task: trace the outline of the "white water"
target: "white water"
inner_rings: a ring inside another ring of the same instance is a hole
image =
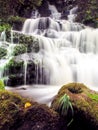
[[[23,28],[23,32],[25,33],[34,35],[38,40],[39,42],[40,50],[37,55],[39,55],[39,60],[43,60],[41,66],[44,66],[44,72],[46,76],[47,74],[47,83],[51,84],[52,85],[60,85],[65,84],[71,82],[81,82],[85,84],[93,89],[94,88],[98,89],[97,84],[98,86],[97,76],[98,78],[98,68],[97,70],[98,62],[98,36],[97,38],[98,33],[98,29],[94,29],[85,27],[85,28],[81,25],[77,23],[72,23],[72,24],[68,21],[63,21],[65,20],[60,21],[56,21],[50,18],[40,18],[36,19],[28,19],[25,23]],[[41,31],[39,36],[39,32],[36,31],[40,25],[39,31],[43,30]],[[77,28],[74,28],[75,25],[77,25]],[[73,25],[73,29],[71,28]]]
[[[68,19],[70,22],[74,22],[77,15],[76,12],[78,8],[77,6],[73,8],[69,11]]]
[[[51,16],[50,17],[54,19],[60,19],[61,17],[61,13],[59,13],[54,5],[50,5],[49,3],[49,9],[51,12]]]
[[[29,86],[23,85],[25,86],[18,87],[14,88],[16,87],[12,88],[10,87],[6,87],[6,89],[11,91],[16,92],[22,95],[23,96],[33,99],[38,102],[44,104],[48,104],[46,105],[50,106],[52,101],[54,97],[57,93],[60,88],[60,86],[56,86],[44,85],[35,85]]]
[[[92,89],[98,91],[98,29],[93,29],[85,26],[78,23],[73,22],[73,20],[65,21],[67,20],[57,20],[49,18],[46,18],[42,17],[44,18],[28,19],[26,20],[23,27],[22,33],[26,33],[25,34],[34,36],[38,41],[40,48],[39,52],[35,53],[27,54],[27,59],[23,58],[26,64],[25,69],[24,67],[25,72],[25,76],[24,80],[26,85],[26,79],[27,61],[30,57],[32,59],[36,65],[36,84],[38,84],[39,77],[40,81],[42,85],[46,79],[46,81],[47,85],[41,86],[40,85],[34,86],[25,86],[27,90],[24,90],[16,88],[14,90],[22,94],[23,95],[32,97],[39,102],[48,104],[49,105],[53,98],[57,93],[61,85],[69,83],[72,82],[79,82],[83,83]],[[51,6],[52,10],[53,10],[57,13],[53,6]],[[77,10],[75,10],[73,8],[72,12]],[[40,77],[39,75],[39,70],[40,72]],[[33,54],[33,59],[32,58],[31,54],[32,56]],[[40,65],[40,69],[38,69],[39,67]],[[69,13],[72,14],[74,13]]]

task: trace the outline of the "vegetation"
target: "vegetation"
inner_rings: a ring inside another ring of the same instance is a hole
[[[77,0],[78,6],[79,7],[78,10],[77,21],[78,21],[90,26],[95,27],[97,28],[98,26],[98,12],[97,14],[98,10],[98,4],[97,0],[82,0],[84,1],[80,0]]]
[[[10,16],[7,20],[7,21],[14,30],[21,30],[24,22],[25,20],[25,18],[17,16]]]
[[[19,67],[23,65],[23,61],[15,61],[15,59],[13,57],[6,66],[5,69],[9,68],[10,69],[12,67]]]
[[[98,102],[98,94],[95,93],[94,95],[93,93],[91,94],[89,93],[88,95],[89,97],[97,102]]]
[[[3,32],[5,30],[10,30],[11,28],[10,24],[6,23],[1,23],[0,26],[0,32]]]
[[[17,45],[14,47],[14,49],[13,54],[11,55],[16,56],[27,52],[25,51],[27,50],[25,45],[21,44]]]
[[[0,47],[0,59],[4,58],[7,54],[7,49],[6,49],[2,47]]]
[[[5,90],[5,88],[4,81],[2,80],[0,80],[0,90]]]
[[[60,115],[65,116],[67,117],[69,113],[69,109],[71,112],[70,114],[72,115],[72,118],[73,118],[74,113],[73,110],[72,104],[71,104],[69,96],[66,94],[64,94],[60,99],[57,105],[58,105],[57,110],[60,114]],[[69,126],[73,120],[73,119],[71,119],[67,126]]]
[[[42,0],[27,0],[29,1],[23,0],[13,0],[15,1],[11,0],[4,0],[6,1],[1,0],[0,3],[1,7],[0,10],[1,14],[0,12],[1,19],[2,17],[6,17],[6,18],[10,16],[10,15],[17,16],[15,15],[22,16],[27,16],[28,18],[28,14],[30,17],[30,14],[32,10],[32,9],[36,8],[36,7],[41,5]]]

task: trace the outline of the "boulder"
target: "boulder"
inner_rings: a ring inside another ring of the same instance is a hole
[[[63,86],[60,90],[57,95],[54,99],[51,106],[54,110],[57,110],[58,105],[57,105],[59,101],[64,94],[67,94],[70,98],[70,100],[72,104],[74,112],[73,122],[72,123],[69,127],[68,129],[71,130],[75,129],[76,130],[81,130],[85,129],[94,130],[98,130],[98,93],[94,91],[91,90],[84,85],[85,84],[79,83],[70,83],[68,84]]]
[[[38,104],[38,103],[30,99],[24,98],[19,95],[18,94],[2,90],[4,91],[0,91],[0,130],[66,130],[66,124],[59,115],[59,114],[45,105]]]

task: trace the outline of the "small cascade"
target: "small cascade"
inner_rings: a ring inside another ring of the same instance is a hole
[[[49,9],[51,12],[51,16],[50,17],[54,19],[60,19],[61,17],[61,13],[57,11],[56,7],[54,5],[50,5],[49,3]]]
[[[78,8],[78,6],[74,7],[69,11],[68,19],[70,22],[74,22],[77,15],[76,12]]]
[[[6,42],[6,38],[5,29],[1,34],[0,41],[4,42],[5,43]]]
[[[13,30],[11,28],[11,44],[13,44],[13,38],[14,40],[13,35]]]
[[[24,85],[26,85],[27,81],[27,62],[28,64],[27,59],[26,57],[22,58],[24,59]]]

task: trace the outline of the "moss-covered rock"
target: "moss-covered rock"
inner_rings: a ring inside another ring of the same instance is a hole
[[[24,22],[25,20],[25,18],[17,16],[10,16],[7,21],[8,21],[8,23],[12,26],[14,30],[21,30]]]
[[[72,124],[70,125],[69,130],[74,130],[72,129],[79,130],[87,129],[92,130],[97,130],[98,128],[98,93],[95,92],[87,88],[84,84],[78,83],[69,83],[71,84],[64,85],[60,90],[52,103],[52,109],[53,107],[56,111],[57,110],[58,102],[63,95],[66,94],[70,97],[71,102],[74,109],[74,120]]]
[[[21,110],[24,109],[24,105],[28,100],[29,99],[25,99],[18,95],[11,92],[5,91],[0,91],[0,130],[9,130],[14,124],[16,122],[20,120],[22,116]]]
[[[59,114],[54,111],[46,106],[47,105],[41,105],[35,102],[28,99],[22,97],[17,94],[11,92],[5,91],[0,91],[0,130],[66,130],[66,125],[64,126],[63,127],[62,120],[59,115]]]
[[[13,39],[13,43],[23,45],[28,49],[26,49],[28,53],[32,52],[36,52],[36,54],[39,50],[39,43],[37,38],[33,36],[23,34],[16,31],[12,31]],[[6,38],[8,42],[11,42],[11,31],[6,31]]]
[[[19,43],[21,44],[25,44],[27,47],[27,52],[32,52],[30,51],[37,52],[39,51],[39,44],[37,38],[34,38],[34,37],[21,34],[20,36],[19,34]]]
[[[18,61],[14,58],[12,58],[6,65],[4,69],[4,74],[3,75],[8,77],[7,82],[4,83],[8,83],[5,85],[11,86],[15,86],[24,84],[24,66],[23,68],[24,64],[24,61],[23,60],[19,61]]]
[[[35,104],[37,105],[34,105],[29,109],[25,112],[24,120],[23,125],[18,128],[17,130],[28,130],[26,129],[31,130],[66,130],[66,124],[64,128],[62,125],[62,122],[58,114],[51,109],[50,110],[47,106],[43,105]]]

